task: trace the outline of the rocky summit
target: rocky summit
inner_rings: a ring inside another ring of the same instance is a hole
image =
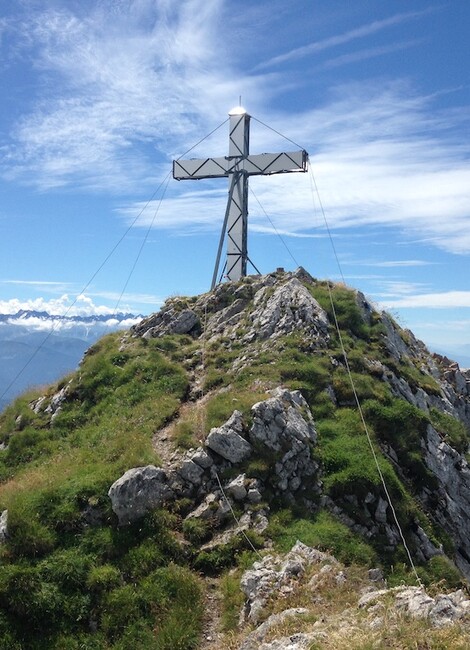
[[[51,387],[22,395],[0,415],[0,647],[24,649],[192,649],[267,650],[470,647],[470,602],[466,586],[470,575],[470,469],[468,465],[470,414],[470,373],[448,359],[431,353],[412,333],[399,327],[390,315],[377,311],[362,293],[338,284],[314,279],[303,268],[225,283],[198,297],[171,297],[161,309],[126,331],[106,336],[87,351],[78,370]]]

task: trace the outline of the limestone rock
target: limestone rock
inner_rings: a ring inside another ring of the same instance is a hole
[[[131,329],[134,335],[146,338],[151,338],[160,337],[167,334],[181,334],[194,333],[200,325],[199,318],[193,310],[187,309],[183,309],[179,310],[172,306],[167,304],[161,311],[146,318],[132,328]]]
[[[298,540],[289,553],[284,557],[268,555],[253,564],[253,568],[246,571],[242,576],[240,586],[246,597],[246,602],[244,615],[246,619],[252,622],[257,622],[269,597],[289,581],[305,573],[306,568],[311,565],[328,561],[332,563],[336,563],[335,559],[327,554],[305,545]]]
[[[285,645],[285,640],[275,640],[276,645],[269,644],[265,645],[264,642],[268,634],[272,629],[285,623],[290,619],[297,618],[308,615],[310,611],[305,608],[298,607],[285,610],[277,614],[273,614],[262,624],[251,633],[248,636],[239,648],[239,650],[257,650],[261,647],[269,648],[290,649],[300,648],[299,649],[307,648],[309,646],[299,644],[298,642],[291,638],[290,645]],[[291,645],[293,641],[297,645]],[[284,645],[280,645],[281,641]]]
[[[111,485],[108,494],[112,503],[112,508],[119,520],[120,525],[126,524],[135,521],[152,509],[160,507],[166,502],[174,499],[174,494],[167,483],[167,474],[162,470],[151,465],[131,469]]]
[[[275,479],[273,486],[281,492],[293,494],[304,484],[307,478],[311,488],[315,489],[316,482],[310,479],[317,474],[319,469],[311,454],[311,447],[316,441],[316,432],[309,408],[299,391],[290,391],[283,389],[275,389],[273,397],[252,406],[253,423],[249,433],[249,438],[252,444],[256,446],[262,445],[280,454],[274,466]]]
[[[189,455],[189,459],[201,467],[205,470],[212,466],[213,461],[209,454],[201,447],[194,452]]]
[[[186,481],[192,484],[197,485],[201,483],[204,470],[199,464],[190,459],[185,459],[180,466],[177,471],[180,476]]]
[[[271,481],[270,486],[290,498],[308,481],[309,488],[316,489],[318,466],[311,456],[311,446],[316,439],[316,434],[307,404],[299,392],[278,389],[273,392],[274,397],[253,406],[254,428],[252,432],[253,440],[267,441],[277,450],[282,451],[277,462],[272,465],[272,473],[265,480],[247,479],[243,473],[222,486],[221,479],[222,472],[250,457],[254,450],[252,444],[246,440],[242,414],[236,410],[224,425],[211,430],[203,447],[173,457],[165,470],[151,466],[129,470],[110,487],[109,494],[114,512],[118,515],[120,525],[134,521],[168,501],[181,498],[194,499],[194,507],[190,516],[211,519],[215,529],[223,524],[235,502],[242,504],[246,512],[252,510],[252,505],[262,502],[267,480]]]
[[[386,335],[383,340],[390,354],[398,361],[403,357],[413,358],[417,356],[416,349],[419,344],[411,332],[407,331],[411,342],[416,344],[413,346],[407,344],[403,339],[393,321],[388,314],[382,312],[381,317],[381,321],[386,330]]]
[[[230,517],[231,511],[230,505],[225,498],[218,498],[215,494],[211,493],[206,496],[204,501],[193,511],[187,515],[186,519],[200,519],[211,522],[212,526],[216,528],[226,521]]]
[[[234,479],[226,486],[225,490],[228,495],[233,497],[237,501],[242,501],[247,496],[248,492],[245,485],[246,479],[245,474],[241,474]]]
[[[8,537],[8,510],[5,510],[1,513],[0,518],[0,544],[1,544],[5,543]]]
[[[323,640],[328,636],[323,632],[314,632],[312,633],[296,633],[292,635],[261,644],[256,647],[256,650],[309,650],[317,645],[315,642]]]
[[[394,606],[397,611],[415,619],[427,619],[432,626],[440,627],[458,622],[468,618],[470,611],[470,601],[461,589],[447,594],[438,594],[432,598],[422,587],[403,586],[390,589],[382,589],[369,592],[365,594],[359,599],[358,607],[371,611],[386,597],[394,596]]]
[[[462,590],[446,594],[439,594],[433,598],[428,595],[422,588],[416,587],[410,587],[399,590],[395,600],[397,609],[401,610],[413,618],[427,618],[433,626],[440,627],[454,623],[468,616],[470,612],[470,602],[465,596]]]
[[[328,323],[328,319],[326,313],[305,287],[297,278],[293,277],[284,284],[276,288],[272,295],[268,297],[267,287],[263,287],[255,296],[254,300],[255,308],[250,316],[252,323],[249,334],[245,335],[245,340],[264,339],[274,336],[278,336],[301,329],[306,330],[312,336],[319,338],[321,332],[325,337]]]
[[[226,423],[220,427],[212,429],[206,440],[206,446],[223,458],[233,463],[238,463],[249,457],[252,452],[252,448],[249,442],[242,437],[243,427],[242,415],[239,411],[235,411]]]
[[[428,424],[425,442],[425,461],[428,468],[436,477],[439,483],[437,505],[434,509],[434,515],[439,524],[452,535],[457,550],[455,558],[456,564],[466,577],[470,580],[470,564],[467,559],[470,555],[470,520],[468,516],[470,509],[470,468],[465,458],[441,439],[438,433],[432,426]]]

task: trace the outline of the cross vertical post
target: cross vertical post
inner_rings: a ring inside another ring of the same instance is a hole
[[[176,180],[201,179],[228,177],[229,181],[228,200],[213,282],[214,287],[225,231],[227,236],[225,276],[230,280],[237,281],[247,273],[248,252],[247,243],[248,217],[248,180],[250,175],[267,175],[291,172],[307,172],[308,153],[304,150],[274,154],[269,153],[250,155],[249,148],[250,126],[250,117],[240,105],[229,113],[229,155],[225,157],[215,158],[180,160],[173,161],[173,176]]]
[[[250,117],[247,113],[234,109],[229,115],[229,159],[235,160],[235,165],[229,173],[229,199],[227,230],[227,252],[226,275],[229,280],[237,280],[246,275],[248,254],[247,247],[248,199],[248,175],[243,167],[243,162],[249,155],[249,139]]]

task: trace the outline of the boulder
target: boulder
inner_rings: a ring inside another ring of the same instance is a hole
[[[220,427],[212,429],[207,438],[205,443],[207,447],[223,458],[232,463],[239,463],[249,457],[252,452],[252,447],[248,441],[242,437],[243,427],[242,415],[239,411],[235,411],[226,423]]]
[[[203,469],[207,469],[213,465],[213,460],[205,450],[201,447],[188,455],[189,459],[198,465]]]
[[[118,518],[120,525],[128,524],[140,518],[150,510],[158,508],[174,498],[174,493],[168,485],[166,472],[152,465],[144,467],[139,467],[128,470],[125,474],[112,484],[108,492],[112,504],[112,508]]]
[[[204,470],[199,464],[190,459],[185,459],[179,467],[177,472],[183,479],[185,481],[193,485],[198,485],[201,483]]]

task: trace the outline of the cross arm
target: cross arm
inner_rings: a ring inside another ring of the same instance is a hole
[[[250,175],[269,175],[279,173],[307,171],[308,153],[304,150],[293,152],[285,152],[273,154],[267,153],[242,157],[241,156],[200,159],[179,160],[173,161],[173,177],[177,180],[225,177],[238,171],[243,171]]]

